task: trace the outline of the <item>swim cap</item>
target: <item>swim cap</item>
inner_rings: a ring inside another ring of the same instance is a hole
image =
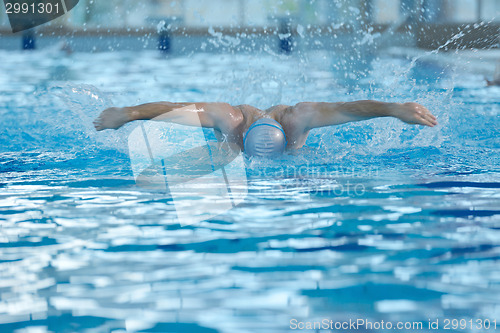
[[[245,134],[243,142],[244,144],[244,152],[250,156],[269,157],[273,157],[284,152],[287,144],[286,135],[281,125],[275,120],[268,118],[261,118],[253,123],[249,128]]]

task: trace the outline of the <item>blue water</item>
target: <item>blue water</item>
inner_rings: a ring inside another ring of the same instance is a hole
[[[472,328],[444,330],[444,319],[490,320],[500,326],[500,140],[500,88],[486,88],[481,76],[447,64],[381,54],[353,60],[347,55],[321,51],[282,56],[269,52],[242,55],[204,54],[165,58],[152,51],[64,55],[55,50],[28,52],[0,51],[0,328],[1,332],[291,332],[290,321],[355,320],[418,322],[441,319],[439,331],[475,332]],[[302,101],[351,101],[359,98],[401,102],[416,101],[428,107],[441,123],[435,128],[414,127],[389,118],[313,130],[304,148],[277,161],[253,161],[248,164],[248,196],[242,204],[219,216],[194,225],[182,226],[177,222],[172,200],[167,193],[143,189],[134,183],[126,138],[139,124],[129,124],[118,131],[94,132],[91,122],[105,107],[159,101],[223,101],[266,108],[277,103],[292,104]],[[360,332],[384,331],[359,327]]]

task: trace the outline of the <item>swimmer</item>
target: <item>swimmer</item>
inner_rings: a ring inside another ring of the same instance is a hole
[[[394,117],[408,124],[421,125],[432,127],[437,126],[437,118],[425,107],[416,103],[390,103],[367,100],[360,101],[334,103],[314,102],[302,102],[293,106],[283,105],[274,106],[264,111],[249,105],[242,105],[232,106],[226,103],[179,103],[163,102],[149,103],[136,106],[119,108],[115,107],[105,109],[93,123],[97,131],[108,129],[117,129],[129,122],[137,120],[155,120],[209,128],[213,128],[217,138],[220,142],[224,138],[250,156],[272,157],[282,153],[286,150],[292,150],[300,148],[305,144],[309,131],[315,128],[336,125],[379,117]]]
[[[487,79],[486,78],[487,86],[500,86],[500,58],[497,62],[494,74],[493,79],[494,80],[490,81]]]

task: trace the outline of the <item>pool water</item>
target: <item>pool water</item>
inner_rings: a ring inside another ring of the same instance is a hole
[[[302,322],[358,320],[428,323],[428,319],[488,319],[500,326],[500,87],[485,87],[483,77],[453,65],[386,54],[368,55],[356,60],[345,54],[317,51],[282,56],[269,52],[254,54],[195,54],[185,57],[160,57],[155,51],[63,54],[51,49],[32,52],[0,51],[0,288],[0,331],[12,332],[290,332],[292,319]],[[312,130],[305,147],[276,161],[260,160],[247,161],[248,195],[241,205],[209,220],[184,227],[177,222],[174,207],[168,193],[140,188],[134,181],[126,138],[140,124],[130,123],[118,131],[94,132],[91,121],[106,107],[138,104],[153,101],[224,101],[234,104],[251,104],[261,108],[304,101],[346,101],[371,99],[402,102],[415,101],[427,106],[438,118],[440,125],[434,128],[415,127],[387,118]],[[382,331],[364,327],[359,332]],[[474,331],[469,326],[459,332]]]

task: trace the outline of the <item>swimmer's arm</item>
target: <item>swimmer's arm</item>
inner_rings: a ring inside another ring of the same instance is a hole
[[[140,120],[149,120],[170,122],[182,124],[182,125],[208,127],[213,128],[214,126],[214,120],[210,113],[205,111],[207,103],[180,103],[158,102],[123,108],[131,121]]]
[[[326,126],[337,125],[345,123],[370,119],[378,117],[395,117],[406,123],[423,125],[432,127],[437,125],[436,117],[432,115],[428,109],[421,105],[416,103],[390,103],[367,100],[350,102],[340,103],[298,103],[295,108],[303,109],[298,113],[305,116],[304,122],[307,126],[307,130],[314,128]]]
[[[227,114],[235,111],[230,105],[225,103],[183,103],[155,102],[129,107],[118,108],[114,107],[104,110],[94,122],[95,127],[98,131],[106,129],[117,129],[129,122],[137,120],[150,120],[170,122],[191,126],[199,126],[211,128],[219,128],[224,126],[224,119],[228,119]]]

